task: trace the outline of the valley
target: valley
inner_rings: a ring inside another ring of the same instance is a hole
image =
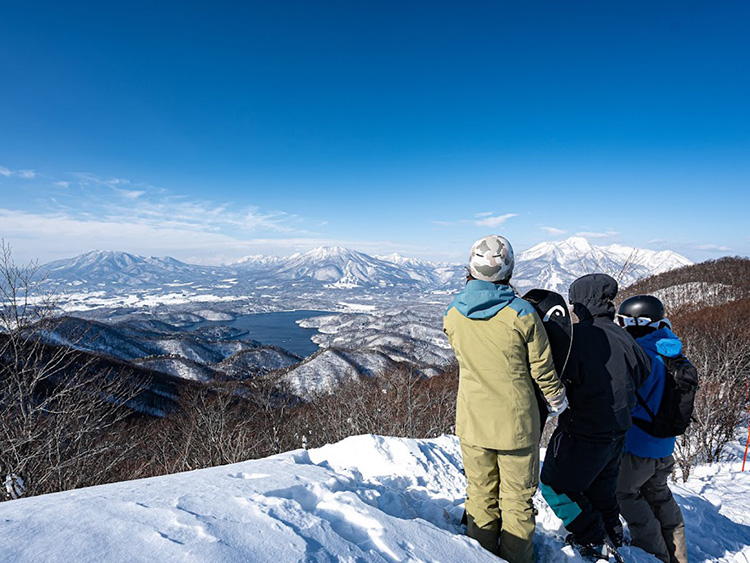
[[[294,393],[305,399],[333,391],[340,382],[361,376],[373,376],[404,366],[415,375],[428,378],[444,369],[454,357],[442,332],[442,314],[466,281],[463,264],[439,263],[393,255],[376,257],[342,247],[323,247],[287,257],[251,256],[229,265],[211,267],[184,263],[172,258],[143,257],[115,251],[93,251],[71,259],[42,265],[43,289],[55,295],[58,308],[67,317],[50,340],[194,382],[241,380],[270,374],[279,375]],[[568,284],[584,273],[604,270],[626,286],[644,277],[691,263],[679,254],[618,246],[596,247],[580,236],[559,242],[543,243],[517,255],[513,284],[521,294],[535,286],[566,293]]]

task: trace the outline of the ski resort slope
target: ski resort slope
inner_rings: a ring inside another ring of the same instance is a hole
[[[499,561],[463,535],[460,523],[464,489],[458,440],[450,435],[429,441],[362,435],[314,450],[301,450],[227,466],[0,503],[0,561],[7,562],[259,562],[328,561],[357,562],[482,562]],[[685,513],[691,561],[750,561],[750,474],[739,472],[739,463],[726,463],[700,468],[686,486],[675,486],[677,497]],[[583,560],[560,540],[564,529],[537,494],[538,521],[535,548],[537,562],[574,562]],[[628,562],[658,561],[637,548],[622,548]]]

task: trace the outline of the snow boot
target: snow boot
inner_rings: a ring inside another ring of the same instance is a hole
[[[565,539],[565,542],[573,547],[584,559],[593,563],[600,561],[609,561],[611,556],[616,563],[625,563],[622,556],[614,545],[611,539],[607,537],[602,544],[581,544],[576,542],[573,535],[569,534]]]
[[[603,544],[581,544],[576,541],[572,533],[565,538],[566,543],[574,548],[585,560],[593,562],[602,561],[609,561],[609,553],[606,546]]]
[[[607,529],[607,534],[613,545],[616,548],[622,547],[624,544],[624,534],[622,526],[619,525],[612,529]]]

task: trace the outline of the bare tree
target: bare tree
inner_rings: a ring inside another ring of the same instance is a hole
[[[123,405],[132,397],[131,388],[113,374],[99,368],[96,361],[69,346],[57,346],[48,342],[57,321],[54,300],[42,292],[40,286],[42,279],[36,262],[21,267],[13,261],[10,247],[3,241],[0,245],[0,468],[3,476],[22,476],[29,494],[57,491],[99,482],[118,459],[127,454],[127,447],[113,441],[107,432],[129,412]]]
[[[341,383],[334,394],[322,394],[314,398],[296,413],[295,420],[300,432],[305,434],[311,446],[317,446],[353,435],[368,433],[416,438],[429,438],[452,432],[454,424],[458,374],[457,365],[451,364],[443,374],[428,378],[421,377],[409,366],[399,366],[384,374],[373,377],[360,377]]]
[[[750,369],[750,327],[746,321],[750,312],[750,299],[744,299],[718,307],[709,307],[674,317],[675,329],[685,343],[686,355],[698,370],[700,388],[696,396],[693,422],[684,435],[678,438],[675,450],[675,457],[685,480],[689,475],[691,467],[700,462],[710,463],[718,460],[727,444],[733,439],[744,414],[744,385]]]

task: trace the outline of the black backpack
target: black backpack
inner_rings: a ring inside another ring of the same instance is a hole
[[[650,416],[652,420],[645,420],[633,417],[633,424],[653,437],[662,438],[678,436],[684,433],[691,421],[694,405],[695,395],[698,388],[698,373],[695,367],[682,355],[672,358],[660,355],[666,367],[664,390],[661,402],[655,414],[636,390],[636,397],[638,402]]]

